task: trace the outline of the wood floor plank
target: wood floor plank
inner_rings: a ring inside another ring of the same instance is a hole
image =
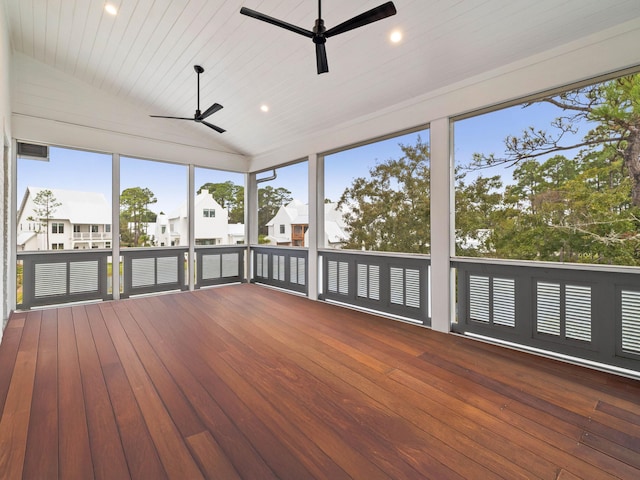
[[[58,310],[58,382],[59,404],[65,406],[59,410],[59,473],[61,478],[72,478],[93,479],[94,475],[81,374],[76,343],[75,332],[71,308],[67,307]]]
[[[131,385],[150,433],[166,472],[170,479],[180,480],[186,478],[197,480],[204,477],[189,452],[185,443],[143,367],[120,322],[125,321],[130,321],[130,316],[123,304],[114,303],[113,307],[119,321],[107,321],[106,325],[125,370],[128,380]]]
[[[125,479],[130,478],[128,467],[116,421],[93,338],[84,306],[74,306],[72,310],[73,322],[81,374],[85,405],[95,478],[107,480],[112,478]]]
[[[202,471],[209,473],[208,478],[218,478],[228,480],[240,480],[241,478],[236,470],[228,459],[225,453],[217,442],[208,431],[204,431],[198,434],[187,437],[187,442],[194,456],[200,465]]]
[[[13,479],[22,478],[23,469],[26,450],[34,382],[36,370],[41,318],[41,312],[30,312],[25,320],[24,328],[13,370],[10,384],[0,422],[0,478]]]
[[[89,305],[87,309],[91,331],[93,336],[113,411],[118,427],[129,471],[132,479],[167,479],[166,473],[145,422],[133,392],[104,322],[103,315],[116,317],[111,307],[104,310],[97,305]]]
[[[58,441],[59,437],[58,412],[58,359],[57,310],[45,310],[42,315],[34,389],[23,474],[23,478],[39,478],[54,479],[58,478]]]

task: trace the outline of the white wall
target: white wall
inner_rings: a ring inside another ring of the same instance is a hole
[[[0,211],[0,222],[2,234],[0,240],[0,265],[2,265],[2,274],[0,278],[0,289],[2,297],[0,338],[11,307],[13,303],[9,298],[8,292],[13,291],[12,282],[10,278],[12,270],[8,263],[11,256],[11,252],[14,248],[11,244],[11,233],[12,229],[10,212],[14,209],[11,192],[11,177],[12,167],[10,145],[10,140],[12,136],[11,126],[10,79],[11,49],[4,4],[3,2],[0,6],[0,142],[2,161],[2,169],[0,169],[0,196],[3,205]]]

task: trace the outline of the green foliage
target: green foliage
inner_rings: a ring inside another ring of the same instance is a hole
[[[479,255],[503,258],[631,265],[640,265],[640,75],[633,75],[540,100],[558,107],[563,114],[551,122],[550,131],[528,128],[518,137],[510,136],[505,139],[505,157],[499,158],[492,154],[474,154],[470,170],[501,163],[514,165],[513,176],[515,184],[504,187],[499,199],[489,196],[480,187],[488,180],[478,177],[466,185],[464,173],[459,175],[456,194],[457,238],[456,253],[460,255]],[[590,121],[591,130],[582,138],[566,144],[565,134],[577,132],[577,123]],[[483,208],[469,208],[469,196],[484,204]],[[578,153],[571,159],[557,153],[579,148]],[[481,239],[478,231],[489,232]],[[500,192],[498,185],[494,184],[494,193]],[[475,249],[469,249],[467,243],[474,243]]]
[[[121,236],[121,243],[125,246],[145,246],[149,241],[145,234],[145,228],[147,224],[156,220],[156,215],[149,210],[148,206],[157,202],[157,198],[149,188],[135,187],[124,189],[120,196],[121,222],[120,228]]]
[[[369,178],[359,177],[343,192],[338,205],[347,212],[344,217],[350,237],[344,248],[383,251],[422,253],[429,253],[430,225],[430,163],[429,146],[418,137],[416,145],[399,145],[404,155],[399,159],[390,159],[371,168]]]

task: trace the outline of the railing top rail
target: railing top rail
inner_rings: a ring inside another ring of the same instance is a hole
[[[607,265],[580,263],[571,263],[542,261],[516,260],[472,257],[451,257],[451,262],[452,266],[469,264],[494,265],[512,267],[542,268],[549,269],[598,272],[632,274],[640,274],[640,267],[629,266]]]
[[[431,256],[428,254],[406,253],[400,252],[369,251],[354,250],[334,249],[318,249],[319,254],[355,255],[400,258],[414,258],[420,260],[430,260]]]
[[[307,252],[308,248],[307,247],[287,246],[281,245],[283,246],[270,245],[252,244],[248,247],[255,250],[261,249],[276,250],[293,250]]]
[[[17,257],[46,256],[76,255],[77,256],[107,256],[112,253],[111,249],[61,249],[63,250],[21,251],[16,252]]]
[[[248,248],[248,245],[240,244],[234,245],[201,245],[195,246],[195,251],[214,250],[244,250]]]
[[[149,252],[174,251],[178,252],[182,251],[184,252],[188,251],[188,247],[182,246],[171,246],[167,247],[124,247],[120,248],[120,253],[123,254],[137,252]]]

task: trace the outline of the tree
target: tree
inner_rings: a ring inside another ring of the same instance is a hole
[[[640,75],[636,74],[540,99],[536,102],[558,106],[559,116],[552,121],[547,129],[529,127],[518,136],[510,135],[504,139],[505,151],[502,157],[491,154],[474,153],[471,169],[478,169],[501,164],[514,166],[514,184],[505,188],[502,207],[491,215],[493,255],[510,258],[634,265],[640,264]],[[590,129],[583,135],[576,135],[585,126]],[[574,153],[573,159],[559,154]],[[528,108],[534,103],[527,103],[523,108]]]
[[[496,229],[496,214],[499,210],[503,201],[502,182],[499,175],[488,177],[479,176],[467,186],[464,182],[465,173],[457,175],[456,196],[456,255],[475,256],[488,254],[493,250],[490,232]]]
[[[121,217],[126,221],[127,229],[131,232],[133,236],[130,240],[129,246],[140,246],[144,235],[146,224],[153,219],[155,219],[155,214],[148,209],[149,205],[157,202],[157,198],[149,188],[135,187],[124,189],[120,197]]]
[[[197,192],[199,194],[204,190],[209,192],[219,205],[228,210],[229,218],[229,223],[244,223],[244,186],[234,184],[231,180],[226,182],[214,183],[209,182],[202,185]]]
[[[50,249],[49,232],[49,221],[53,216],[53,214],[57,208],[62,205],[55,197],[52,191],[47,189],[39,191],[34,197],[33,202],[36,206],[34,210],[35,217],[44,227],[46,235],[46,250]]]
[[[419,136],[414,146],[400,144],[403,155],[400,159],[389,159],[370,168],[370,178],[360,177],[355,179],[352,185],[344,191],[339,201],[339,208],[346,207],[345,220],[350,236],[344,248],[417,253],[429,253],[430,227],[430,158],[429,147]]]
[[[505,140],[505,156],[500,158],[493,155],[475,154],[474,159],[476,167],[481,167],[502,164],[516,164],[524,160],[530,160],[580,148],[587,152],[592,152],[599,148],[608,151],[611,156],[609,161],[620,159],[631,182],[631,197],[633,205],[640,207],[640,74],[621,77],[610,81],[569,91],[558,95],[545,97],[535,102],[525,104],[525,108],[535,103],[543,102],[557,106],[564,113],[551,123],[549,131],[530,127],[519,136],[508,136]],[[582,138],[575,138],[579,125],[584,122],[590,122],[594,127]]]
[[[293,200],[291,192],[283,187],[273,188],[271,185],[258,189],[258,217],[259,233],[266,235],[268,234],[268,228],[266,225],[276,214],[280,207],[289,203]]]

